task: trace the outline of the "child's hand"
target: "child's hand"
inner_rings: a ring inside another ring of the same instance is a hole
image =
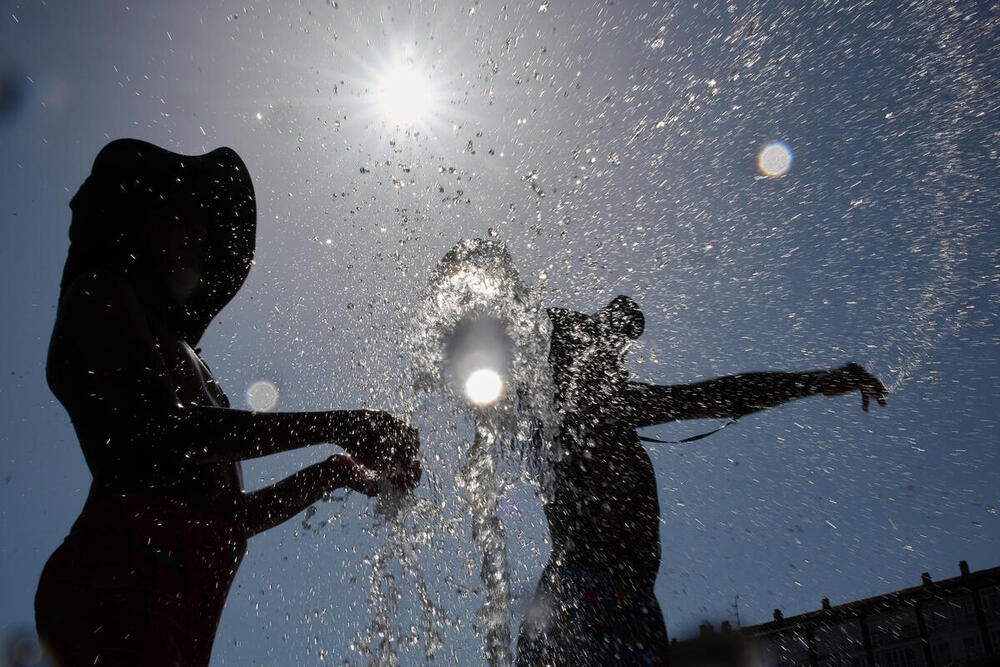
[[[348,488],[370,497],[377,495],[379,490],[379,479],[376,473],[356,461],[348,454],[336,454],[326,460],[330,476],[330,490]]]
[[[830,372],[830,386],[823,391],[824,395],[833,396],[842,394],[857,390],[861,392],[862,400],[862,410],[868,411],[870,399],[874,398],[881,407],[886,405],[885,396],[887,392],[883,384],[858,364],[851,362]]]
[[[341,431],[338,443],[353,454],[356,462],[376,471],[386,473],[397,467],[404,466],[414,459],[419,448],[419,437],[416,430],[384,411],[360,410],[351,413]]]
[[[395,468],[389,473],[388,478],[391,483],[406,492],[410,492],[414,490],[419,483],[422,473],[421,464],[419,460],[413,460],[404,466]]]

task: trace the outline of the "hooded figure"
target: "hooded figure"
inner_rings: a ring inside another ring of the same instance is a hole
[[[663,615],[653,589],[660,565],[660,516],[655,472],[636,429],[682,419],[717,418],[733,419],[798,398],[822,393],[830,396],[860,389],[865,410],[871,396],[884,405],[885,388],[856,363],[823,371],[746,373],[685,385],[652,385],[630,382],[624,360],[630,344],[644,332],[644,316],[634,300],[621,295],[592,315],[556,308],[547,310],[552,324],[549,361],[563,418],[559,438],[562,458],[553,463],[553,495],[544,507],[553,545],[532,602],[522,622],[518,639],[517,666],[583,666],[665,664],[669,648]]]
[[[101,270],[119,274],[135,282],[156,282],[163,265],[155,255],[170,250],[163,247],[151,247],[149,236],[161,231],[150,227],[196,227],[204,258],[197,292],[181,307],[175,303],[166,304],[174,324],[188,345],[196,346],[211,321],[236,294],[249,273],[255,249],[256,205],[254,189],[246,166],[233,149],[222,147],[201,156],[183,156],[136,139],[119,139],[108,144],[98,153],[90,175],[70,202],[73,215],[69,234],[71,243],[61,283],[62,294],[80,275]]]
[[[62,665],[207,665],[226,595],[246,548],[247,538],[293,516],[331,490],[346,486],[371,495],[377,491],[377,474],[411,459],[417,447],[416,433],[385,413],[365,411],[257,414],[234,409],[194,347],[214,317],[237,293],[252,265],[256,220],[254,191],[245,165],[234,151],[223,147],[201,156],[182,156],[136,139],[111,141],[97,156],[91,173],[71,203],[70,247],[64,270],[58,312],[48,356],[47,375],[51,389],[69,413],[93,479],[83,511],[68,536],[45,565],[36,596],[36,620],[43,647]],[[325,442],[337,442],[351,453],[335,455],[276,484],[251,493],[244,493],[240,460]],[[395,480],[406,487],[415,484],[420,470],[412,465]]]

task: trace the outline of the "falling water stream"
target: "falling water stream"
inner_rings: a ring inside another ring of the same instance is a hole
[[[413,357],[412,379],[415,392],[409,415],[425,408],[427,394],[440,395],[472,429],[472,437],[449,442],[423,439],[421,456],[452,459],[456,465],[449,479],[424,480],[439,494],[453,495],[461,505],[460,514],[470,518],[473,539],[478,549],[482,602],[474,623],[488,665],[511,664],[511,575],[507,554],[507,534],[497,506],[512,468],[527,474],[542,494],[546,487],[546,464],[558,455],[553,448],[556,423],[548,364],[549,321],[538,297],[522,282],[503,243],[473,239],[456,244],[435,269],[415,313],[408,347]],[[401,589],[390,569],[393,561],[415,588],[421,611],[421,629],[411,628],[409,643],[422,642],[427,659],[443,646],[442,635],[446,625],[453,622],[438,600],[431,595],[420,569],[417,551],[448,527],[439,503],[388,492],[379,503],[388,529],[383,547],[372,558],[371,603],[375,614],[366,638],[366,651],[374,665],[398,664],[396,644],[407,640],[392,626]],[[483,371],[500,380],[495,393],[484,400],[469,392],[469,381]],[[442,489],[454,484],[454,495]]]

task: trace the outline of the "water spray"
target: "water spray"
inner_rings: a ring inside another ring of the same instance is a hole
[[[504,243],[475,239],[462,241],[446,254],[433,272],[416,315],[411,351],[414,360],[413,379],[416,390],[443,392],[458,410],[471,418],[475,434],[455,475],[472,521],[473,536],[482,558],[480,573],[484,591],[483,603],[477,614],[477,631],[483,642],[488,665],[509,665],[512,659],[509,611],[511,599],[506,530],[496,510],[500,492],[496,473],[500,462],[515,453],[512,443],[531,441],[542,450],[532,453],[539,461],[551,457],[553,415],[551,382],[547,362],[550,324],[544,310],[519,277]],[[537,431],[547,437],[531,438]]]

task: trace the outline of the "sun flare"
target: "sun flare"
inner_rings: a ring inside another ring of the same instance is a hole
[[[378,106],[382,115],[391,123],[405,127],[410,127],[426,120],[434,109],[434,93],[429,78],[410,63],[403,63],[387,71],[378,84],[377,93]]]
[[[786,173],[791,166],[792,158],[791,150],[784,144],[780,142],[776,142],[766,145],[758,156],[758,167],[762,174],[769,177],[777,177]]]

